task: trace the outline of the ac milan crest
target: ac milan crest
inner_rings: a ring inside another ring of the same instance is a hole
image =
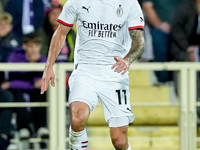
[[[120,4],[116,12],[118,17],[120,17],[118,18],[122,17],[123,13],[123,9],[122,8]]]

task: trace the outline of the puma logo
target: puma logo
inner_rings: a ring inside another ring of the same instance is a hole
[[[87,9],[85,6],[82,6],[82,10],[83,9],[87,10],[88,14],[89,12],[90,5]]]
[[[131,112],[131,109],[127,108],[127,110]]]
[[[143,22],[144,20],[141,16],[140,18],[140,22]]]

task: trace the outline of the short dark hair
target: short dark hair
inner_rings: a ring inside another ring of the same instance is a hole
[[[41,35],[39,31],[34,31],[34,32],[27,34],[26,33],[23,37],[23,43],[33,42],[34,43],[40,43],[41,44],[42,43],[42,39]]]

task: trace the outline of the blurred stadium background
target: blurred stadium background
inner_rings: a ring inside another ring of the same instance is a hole
[[[135,121],[130,125],[128,135],[130,144],[133,150],[200,150],[200,118],[199,120],[200,112],[198,108],[200,105],[200,100],[197,96],[197,88],[196,73],[200,71],[200,63],[185,63],[179,62],[163,63],[135,62],[130,69],[130,81],[131,103],[132,111],[136,117]],[[64,150],[69,149],[68,142],[69,111],[66,94],[65,79],[66,71],[72,71],[74,65],[71,63],[61,64],[55,64],[54,69],[56,76],[56,88],[49,87],[48,94],[48,102],[16,103],[0,103],[0,108],[13,107],[11,108],[26,107],[47,107],[48,109],[47,117],[48,123],[49,136],[24,139],[19,139],[19,133],[17,130],[13,130],[15,136],[10,140],[12,144],[8,148],[8,150],[42,150],[40,146],[39,142],[43,142],[47,144],[47,148],[43,150]],[[87,128],[89,140],[89,150],[114,150],[110,138],[108,126],[104,119],[103,109],[100,103],[91,114],[87,124]],[[0,71],[43,71],[45,64],[36,64],[32,63],[28,64],[20,64],[0,63]],[[177,89],[174,82],[169,82],[165,84],[158,84],[153,71],[159,71],[168,70],[178,74],[178,80]],[[13,113],[12,125],[14,129],[16,125],[16,115]],[[148,40],[146,43],[147,47],[152,50],[150,46],[152,41]],[[10,0],[0,0],[1,3],[5,3]],[[60,1],[63,6],[66,0],[60,0]],[[149,55],[147,50],[147,56],[151,56],[151,50]],[[4,8],[0,6],[0,12]],[[146,34],[148,28],[146,26]],[[152,58],[149,59],[151,62]]]

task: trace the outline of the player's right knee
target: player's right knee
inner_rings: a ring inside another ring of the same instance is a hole
[[[84,103],[79,102],[75,102],[71,104],[70,105],[71,121],[71,126],[73,131],[77,132],[83,130],[86,124],[86,122],[89,116],[89,107]]]
[[[71,120],[71,122],[72,130],[76,132],[83,130],[85,126],[86,122],[86,120],[82,118],[78,117],[73,117]]]
[[[82,114],[80,113],[76,113],[73,115],[71,115],[71,126],[73,131],[77,132],[82,131],[85,127],[87,119],[87,116],[83,115],[83,112]]]

